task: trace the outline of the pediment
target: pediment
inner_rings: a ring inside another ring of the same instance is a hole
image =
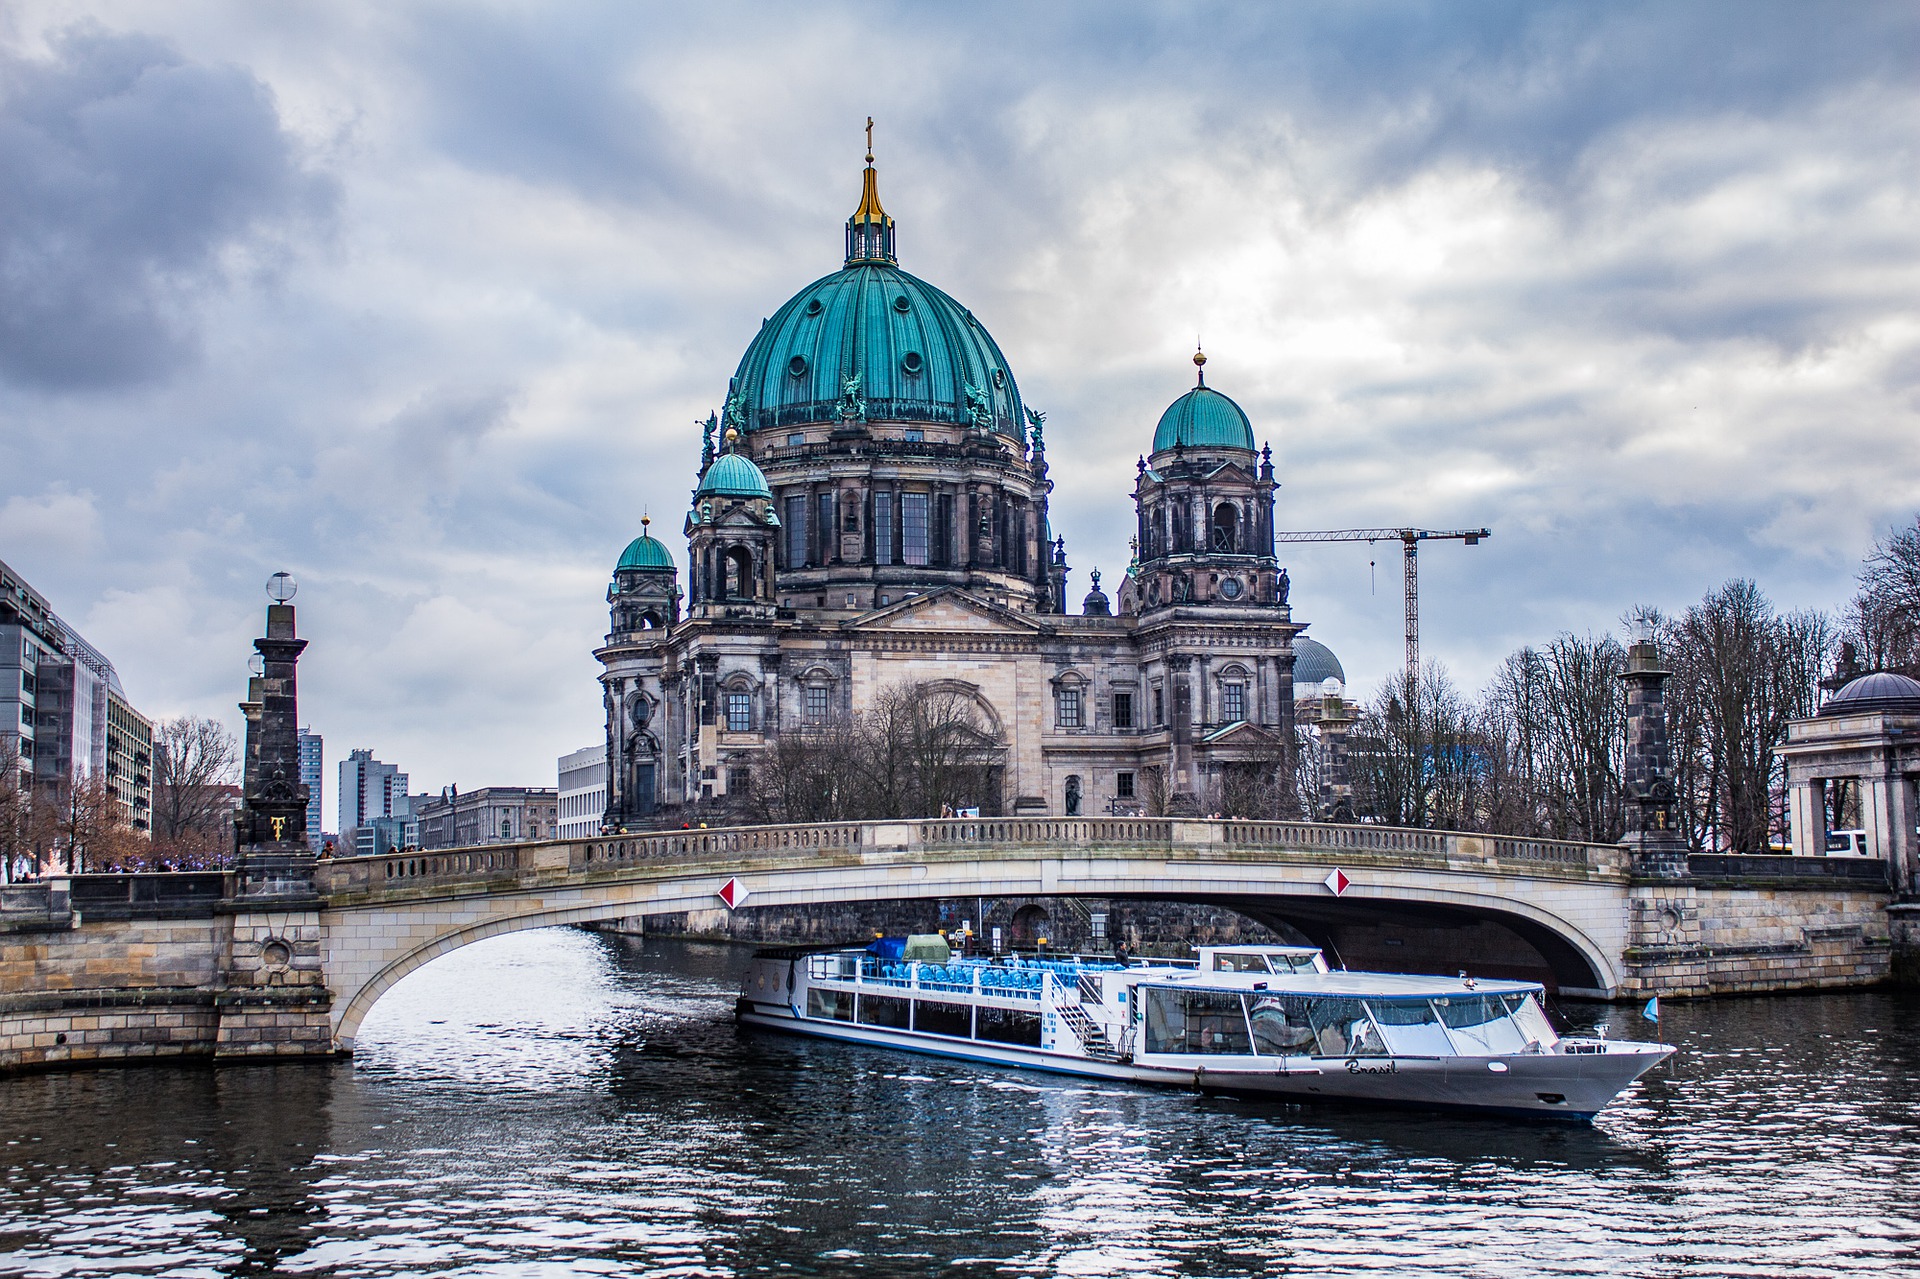
[[[1271,747],[1281,744],[1281,737],[1269,729],[1245,720],[1222,726],[1201,738],[1201,745],[1212,747]]]
[[[1046,628],[1029,616],[1006,609],[957,588],[945,588],[890,605],[842,623],[844,628],[857,631],[981,632],[1028,635],[1042,633]]]
[[[1205,477],[1209,481],[1224,480],[1239,483],[1252,483],[1255,479],[1254,474],[1235,462],[1225,462]]]

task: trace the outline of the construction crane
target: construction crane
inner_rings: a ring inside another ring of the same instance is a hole
[[[1419,670],[1418,545],[1423,540],[1460,540],[1471,547],[1491,535],[1490,529],[1435,530],[1411,528],[1376,528],[1321,531],[1279,531],[1273,536],[1276,543],[1312,543],[1400,541],[1403,551],[1403,584],[1405,619],[1405,657],[1409,678],[1417,678]]]

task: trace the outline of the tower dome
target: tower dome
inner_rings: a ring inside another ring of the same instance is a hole
[[[615,571],[675,570],[676,566],[667,547],[647,531],[628,544],[620,558]]]
[[[968,309],[941,290],[900,269],[894,255],[894,221],[880,206],[870,152],[861,204],[848,222],[847,257],[842,269],[800,289],[765,322],[738,365],[729,394],[726,423],[745,432],[850,420],[903,421],[976,427],[1024,442],[1024,408],[1009,365],[992,337]]]
[[[1894,672],[1873,672],[1855,678],[1833,694],[1819,711],[1819,716],[1826,717],[1871,712],[1920,713],[1920,681]]]
[[[1156,428],[1152,448],[1156,453],[1178,447],[1224,447],[1255,451],[1254,434],[1248,417],[1232,399],[1201,384],[1184,394],[1164,411]]]
[[[703,475],[696,492],[696,498],[713,497],[758,498],[771,501],[772,495],[766,477],[754,462],[739,452],[727,452],[716,458]]]
[[[1196,386],[1171,404],[1163,413],[1156,428],[1152,449],[1155,454],[1176,447],[1224,447],[1253,451],[1255,447],[1251,423],[1242,409],[1230,398],[1206,387],[1204,380],[1205,353],[1197,350],[1192,358],[1197,371]]]

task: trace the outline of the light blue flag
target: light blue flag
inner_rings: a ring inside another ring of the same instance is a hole
[[[1657,1023],[1660,1019],[1659,1001],[1657,995],[1649,1000],[1643,1009],[1643,1017],[1647,1020]]]

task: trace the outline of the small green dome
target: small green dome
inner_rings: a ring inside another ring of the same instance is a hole
[[[1254,451],[1255,443],[1250,422],[1243,410],[1230,398],[1205,386],[1197,386],[1178,399],[1165,410],[1158,423],[1152,447],[1155,454],[1179,445],[1189,447],[1223,447]]]
[[[644,532],[627,546],[616,567],[616,572],[631,570],[675,570],[675,564],[667,547],[661,542]]]
[[[771,499],[772,495],[767,481],[760,468],[744,455],[737,452],[730,452],[721,455],[711,464],[702,478],[696,493],[696,498],[712,496]]]

